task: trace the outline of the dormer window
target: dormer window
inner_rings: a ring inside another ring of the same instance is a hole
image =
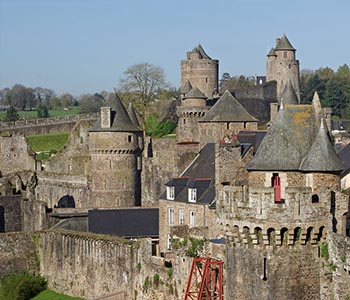
[[[174,200],[175,198],[175,187],[173,186],[167,186],[167,199],[170,200]]]
[[[188,191],[188,201],[191,202],[196,202],[197,198],[197,189],[195,188],[189,188]]]

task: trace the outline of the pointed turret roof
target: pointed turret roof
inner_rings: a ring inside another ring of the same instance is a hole
[[[230,92],[227,89],[220,98],[203,118],[198,121],[201,122],[256,122],[257,120],[253,116],[249,114],[246,110]]]
[[[124,132],[124,131],[128,132],[141,131],[139,127],[133,123],[118,95],[118,94],[114,93],[109,95],[106,105],[107,107],[111,107],[111,128],[101,128],[101,122],[99,119],[89,131],[120,131]]]
[[[299,104],[299,100],[293,87],[292,83],[290,79],[288,79],[288,81],[285,87],[281,96],[281,100],[282,98],[284,102],[284,104]]]
[[[303,160],[300,167],[300,170],[310,172],[314,171],[325,172],[340,172],[343,170],[343,166],[338,157],[330,141],[327,129],[324,124],[324,120],[322,119],[318,135],[316,137],[308,153]]]
[[[133,106],[131,102],[130,101],[128,110],[129,116],[134,125],[138,126],[139,128],[140,124],[137,117],[136,113]]]
[[[271,49],[267,55],[268,56],[277,56],[277,54],[275,52],[274,48],[271,48]]]
[[[189,98],[196,99],[207,99],[207,97],[196,87],[193,88],[186,94],[185,99],[191,99]]]
[[[290,50],[294,51],[297,50],[293,47],[288,39],[284,33],[282,37],[279,41],[275,48],[275,50]]]
[[[183,94],[187,94],[192,88],[192,86],[189,80],[188,79],[183,87],[182,86],[181,93]]]
[[[321,104],[317,91],[315,91],[312,102],[312,105],[315,112],[316,118],[318,120],[320,120],[323,115],[323,112]]]

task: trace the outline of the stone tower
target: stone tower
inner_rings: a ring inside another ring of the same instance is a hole
[[[184,142],[199,142],[199,137],[198,120],[206,114],[210,107],[206,106],[206,101],[207,97],[196,87],[192,88],[188,80],[184,87],[191,88],[189,91],[183,93],[183,97],[181,105],[177,107],[178,124],[177,131],[177,142],[183,143]]]
[[[285,87],[289,80],[290,80],[297,96],[300,101],[300,79],[299,62],[296,58],[295,54],[296,50],[291,44],[285,34],[283,34],[282,38],[277,38],[275,47],[271,49],[267,56],[267,81],[277,81],[277,98],[279,102],[283,91]]]
[[[217,94],[218,90],[218,69],[219,61],[211,58],[207,55],[200,44],[191,51],[187,53],[187,59],[181,61],[181,87],[184,88],[188,80],[192,86],[198,88],[206,97],[210,99]]]
[[[141,169],[141,151],[143,147],[143,134],[141,128],[133,120],[134,116],[130,117],[118,96],[113,94],[110,98],[108,106],[101,108],[101,118],[89,132],[89,149],[91,156],[91,186],[90,203],[89,207],[95,208],[128,207],[141,204],[141,197],[140,193],[141,189],[140,175]]]

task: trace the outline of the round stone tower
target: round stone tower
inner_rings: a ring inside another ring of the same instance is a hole
[[[117,95],[112,95],[109,100],[109,105],[101,108],[101,118],[90,131],[89,136],[89,146],[91,157],[91,172],[90,170],[91,182],[90,207],[95,208],[104,208],[129,207],[141,204],[141,184],[140,180],[141,164],[141,151],[143,147],[143,142],[142,131],[138,125],[130,117]]]
[[[295,54],[296,50],[291,44],[285,34],[280,38],[276,39],[276,47],[271,49],[267,56],[267,81],[271,81],[275,80],[277,83],[277,98],[279,102],[283,91],[285,87],[289,80],[290,80],[297,96],[300,101],[300,79],[299,62],[296,58]]]
[[[198,120],[205,115],[205,113],[210,109],[206,105],[206,101],[207,97],[196,87],[185,93],[182,101],[181,106],[177,107],[178,124],[177,131],[177,142],[199,142]]]
[[[211,58],[207,55],[200,44],[191,51],[187,53],[187,59],[181,61],[181,87],[185,86],[187,81],[191,82],[192,87],[198,88],[206,97],[210,99],[217,94],[218,90],[218,69],[219,61]]]

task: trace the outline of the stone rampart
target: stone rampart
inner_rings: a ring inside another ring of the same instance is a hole
[[[0,132],[19,133],[23,134],[27,136],[29,135],[44,134],[53,133],[57,132],[70,131],[79,120],[97,120],[99,113],[94,113],[92,114],[83,114],[71,116],[67,116],[55,117],[39,119],[28,119],[20,120],[13,122],[0,122]]]
[[[0,278],[9,274],[17,273],[23,271],[28,271],[32,272],[38,270],[38,258],[35,246],[35,238],[33,234],[18,232],[14,233],[0,233]]]

